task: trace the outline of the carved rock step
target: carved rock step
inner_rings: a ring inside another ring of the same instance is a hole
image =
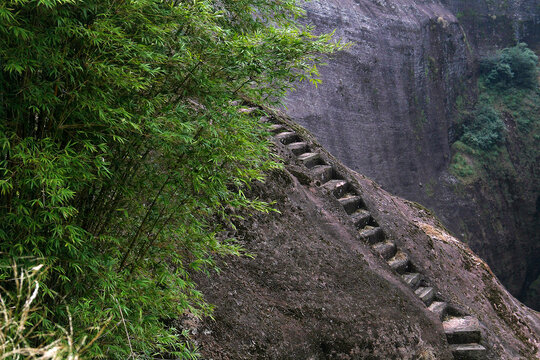
[[[275,136],[275,138],[281,142],[282,144],[287,145],[296,142],[300,142],[301,138],[294,132],[290,132],[286,131],[288,132],[282,132]]]
[[[343,207],[347,214],[351,215],[364,205],[363,200],[358,196],[351,196],[353,197],[348,197],[339,199],[339,201]]]
[[[438,316],[441,322],[446,314],[448,308],[448,304],[445,302],[435,301],[429,306],[429,310]]]
[[[318,185],[324,184],[331,180],[334,174],[334,171],[331,165],[315,165],[311,170],[312,179],[317,182],[318,180],[319,184]]]
[[[357,210],[351,213],[350,213],[351,217],[352,220],[356,227],[359,229],[363,228],[369,224],[371,220],[372,220],[371,215],[367,210],[361,209],[355,209]],[[347,198],[343,200],[347,200],[349,198]],[[348,214],[349,212],[345,209]],[[341,200],[340,198],[340,202],[341,204]]]
[[[444,329],[447,339],[450,344],[465,344],[476,343],[480,341],[481,336],[479,323],[477,319],[471,316],[467,316],[463,317],[454,317],[447,320],[443,322]]]
[[[419,287],[415,292],[418,297],[425,303],[423,304],[429,305],[432,303],[435,296],[435,290],[431,287]]]
[[[304,164],[307,168],[312,168],[317,165],[321,165],[324,163],[323,162],[318,153],[304,153],[298,156],[298,160]]]
[[[410,264],[410,262],[409,258],[407,254],[401,251],[398,251],[395,256],[388,261],[388,264],[397,272],[401,274],[405,273],[408,269]]]
[[[283,132],[287,130],[282,124],[274,124],[269,127],[269,131],[273,133]]]
[[[381,242],[374,245],[373,244],[373,249],[386,260],[387,260],[393,257],[396,253],[397,249],[396,250],[396,246],[393,242],[387,241],[385,242]]]
[[[333,194],[337,199],[341,198],[347,193],[350,188],[350,184],[345,180],[338,180],[334,179],[327,182],[324,186],[326,189],[333,193]]]
[[[402,275],[403,280],[414,290],[419,286],[422,278],[421,274],[417,273],[406,273]]]
[[[376,227],[368,226],[366,227],[360,231],[360,236],[362,240],[372,245],[382,241],[384,240],[384,233],[380,227]]]
[[[486,352],[487,352],[485,347],[479,344],[475,343],[468,344],[455,344],[450,346],[453,355],[455,360],[484,360],[486,357]]]
[[[257,107],[250,107],[248,108],[241,108],[236,111],[239,113],[250,114],[260,109]]]
[[[305,142],[297,142],[287,145],[287,146],[292,152],[293,154],[297,156],[304,153],[308,152],[309,150],[308,144]]]

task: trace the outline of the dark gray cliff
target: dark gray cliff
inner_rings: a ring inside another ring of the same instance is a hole
[[[494,49],[514,43],[517,38],[530,44],[540,42],[540,2],[536,0],[514,0],[508,1],[472,0],[442,0],[456,15],[463,25],[474,48],[480,54],[490,53]]]
[[[388,190],[406,198],[419,202],[434,210],[444,223],[456,236],[468,242],[473,249],[488,262],[502,281],[513,294],[519,295],[538,271],[534,263],[540,254],[538,237],[530,223],[534,215],[534,198],[528,202],[529,192],[521,194],[513,187],[513,201],[491,201],[492,196],[481,189],[464,188],[447,171],[451,155],[450,145],[454,138],[452,127],[456,97],[475,98],[476,62],[478,56],[513,43],[516,37],[531,41],[538,40],[540,6],[536,0],[518,1],[505,1],[505,6],[482,0],[475,1],[367,0],[316,0],[306,5],[308,19],[322,31],[336,30],[337,36],[355,44],[329,61],[329,66],[321,69],[323,84],[317,88],[302,86],[288,97],[287,112],[313,132],[328,149],[348,166],[376,180]],[[501,192],[509,192],[502,184]],[[492,194],[497,199],[503,196]]]

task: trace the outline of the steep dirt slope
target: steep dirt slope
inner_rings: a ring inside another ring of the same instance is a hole
[[[283,118],[277,117],[272,120],[285,125],[274,125],[277,152],[284,160],[285,168],[270,174],[265,184],[255,184],[249,194],[274,203],[279,213],[264,215],[245,214],[245,220],[238,223],[236,234],[254,258],[226,259],[219,276],[199,277],[197,281],[208,300],[216,306],[215,319],[198,322],[186,317],[181,324],[191,329],[206,359],[538,359],[540,324],[539,314],[523,306],[508,293],[482,261],[466,246],[448,234],[435,218],[420,206],[389,194],[372,181],[348,169],[325,151],[306,131]]]
[[[448,171],[451,154],[450,144],[456,140],[453,125],[457,97],[471,99],[475,97],[476,63],[477,57],[513,43],[516,38],[534,42],[540,38],[540,8],[536,0],[483,1],[432,0],[316,0],[306,4],[308,19],[322,31],[336,30],[337,36],[354,43],[352,48],[329,60],[329,65],[321,70],[324,85],[317,88],[306,86],[291,94],[287,103],[287,112],[314,133],[329,151],[350,167],[374,179],[391,192],[423,204],[436,212],[443,222],[456,236],[465,241],[486,260],[513,294],[523,294],[531,280],[537,277],[539,269],[535,263],[540,254],[540,238],[534,224],[535,208],[530,189],[506,184],[485,192],[481,185],[465,190]],[[500,200],[508,198],[508,187],[512,201]]]

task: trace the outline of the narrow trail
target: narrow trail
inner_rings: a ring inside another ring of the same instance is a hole
[[[358,190],[341,174],[333,167],[325,162],[318,152],[314,151],[308,142],[295,132],[290,130],[286,125],[277,122],[270,126],[270,130],[274,135],[274,140],[287,148],[297,160],[307,168],[311,179],[316,185],[323,188],[330,196],[334,196],[339,202],[358,230],[358,239],[368,245],[377,254],[385,260],[389,267],[393,269],[396,276],[401,278],[420,299],[430,311],[437,315],[442,324],[451,352],[456,360],[478,360],[486,358],[487,349],[481,344],[482,340],[480,324],[477,318],[469,314],[461,313],[454,309],[431,283],[430,279],[423,275],[422,269],[414,264],[407,253],[399,248],[393,240],[386,236],[384,230],[372,216],[369,210],[360,196]],[[273,119],[263,118],[262,121],[277,121]]]

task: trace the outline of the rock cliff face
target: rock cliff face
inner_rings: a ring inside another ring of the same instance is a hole
[[[376,180],[388,190],[406,198],[419,202],[434,210],[444,223],[456,236],[465,241],[492,266],[496,274],[513,294],[523,294],[529,283],[537,277],[540,270],[535,260],[540,256],[540,241],[535,223],[535,190],[530,188],[522,192],[517,185],[502,184],[494,193],[478,187],[465,189],[447,171],[451,155],[450,143],[455,140],[452,126],[457,96],[475,98],[476,64],[478,56],[513,43],[516,38],[534,43],[539,40],[540,8],[536,0],[483,1],[447,0],[316,0],[306,4],[308,19],[322,31],[336,30],[337,36],[353,42],[353,47],[328,61],[329,65],[321,69],[324,84],[316,89],[306,86],[291,94],[287,102],[287,112],[314,133],[328,149],[348,166]],[[512,193],[512,202],[506,201],[508,190]]]
[[[532,0],[491,1],[487,0],[441,0],[444,4],[456,14],[468,35],[469,40],[476,52],[482,55],[491,53],[493,49],[503,47],[513,43],[517,40],[523,41],[529,44],[534,44],[540,42],[540,11],[538,1]]]
[[[282,123],[275,126],[275,151],[284,161],[284,169],[273,172],[264,184],[254,184],[247,195],[275,203],[278,212],[267,214],[245,213],[232,232],[255,257],[228,259],[223,263],[221,274],[196,279],[202,291],[216,308],[214,318],[201,322],[187,316],[176,327],[190,329],[205,359],[430,359],[537,359],[539,352],[540,316],[521,304],[510,295],[491,272],[488,266],[465,245],[453,237],[421,206],[391,195],[374,182],[348,169],[323,149],[306,131],[284,118],[274,117]]]

